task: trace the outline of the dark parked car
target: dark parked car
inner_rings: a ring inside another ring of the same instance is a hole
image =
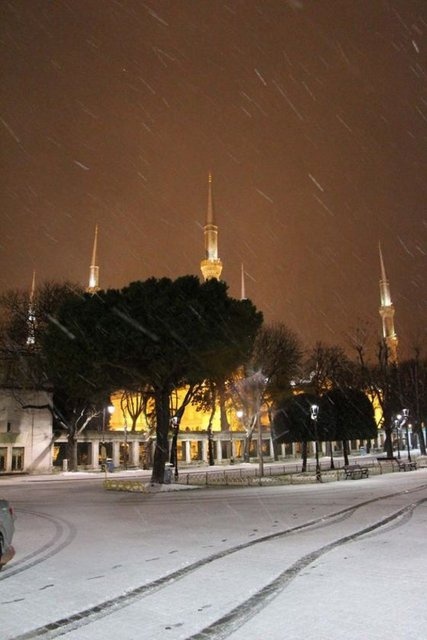
[[[0,499],[0,571],[3,567],[3,566],[13,558],[15,551],[12,545],[12,540],[14,532],[14,515],[13,510],[8,501],[4,499]]]

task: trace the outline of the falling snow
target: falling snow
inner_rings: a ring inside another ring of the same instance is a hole
[[[373,341],[380,331],[378,240],[383,246],[400,344],[410,350],[412,337],[426,330],[426,159],[425,128],[427,119],[425,50],[427,5],[423,0],[390,0],[310,2],[302,0],[256,2],[139,2],[124,0],[101,3],[8,0],[2,7],[0,30],[2,89],[0,133],[2,153],[2,241],[0,249],[0,289],[29,288],[34,267],[39,279],[72,280],[87,285],[95,224],[99,225],[100,286],[120,287],[140,278],[197,274],[204,250],[202,229],[207,208],[207,175],[212,172],[220,258],[224,265],[223,276],[232,295],[239,296],[241,262],[251,276],[246,293],[264,313],[266,321],[283,321],[299,333],[305,344],[332,339],[346,347],[346,335],[360,319],[369,322]]]

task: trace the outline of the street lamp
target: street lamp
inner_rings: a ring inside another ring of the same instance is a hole
[[[399,415],[397,415],[395,421],[394,419],[394,424],[396,432],[397,438],[397,443],[398,459],[402,458],[401,457],[400,452],[400,444],[399,440],[400,430],[400,424],[401,416]]]
[[[315,404],[311,404],[311,418],[314,424],[315,440],[315,445],[316,467],[316,482],[322,482],[321,475],[321,470],[319,460],[318,432],[317,423],[319,410],[319,406]]]
[[[175,415],[171,419],[171,425],[173,433],[173,460],[170,461],[173,463],[175,468],[174,474],[176,481],[179,475],[178,470],[178,430],[179,426],[178,419]]]
[[[233,441],[232,426],[231,423],[229,427],[230,441],[230,464],[234,464],[234,458],[233,445]]]
[[[125,424],[124,429],[124,469],[127,470],[128,462],[128,450],[127,431],[127,427]]]
[[[103,408],[102,423],[102,435],[101,458],[101,470],[103,466],[106,473],[107,470],[107,450],[105,444],[105,431],[107,419],[107,413],[110,417],[114,413],[115,409],[114,405],[110,405]]]
[[[256,415],[258,434],[258,451],[259,469],[259,473],[260,477],[264,477],[264,465],[263,452],[262,429],[261,422],[260,418],[259,411],[257,411],[257,417]]]
[[[410,446],[409,439],[408,420],[409,414],[409,410],[407,409],[402,409],[402,412],[404,420],[406,435],[407,448],[408,456],[408,461],[411,462]]]
[[[103,412],[102,437],[104,443],[105,440],[105,431],[107,420],[107,414],[110,416],[114,413],[115,409],[114,405],[110,405],[106,407],[104,407]]]

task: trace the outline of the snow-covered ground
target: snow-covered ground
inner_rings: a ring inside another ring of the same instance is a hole
[[[182,490],[172,484],[151,493],[106,492],[102,486],[103,474],[63,474],[53,477],[1,478],[0,492],[16,506],[16,557],[0,575],[0,640],[17,640],[61,637],[71,640],[97,640],[114,637],[123,640],[204,639],[259,640],[402,639],[421,640],[427,636],[424,606],[427,577],[427,555],[425,550],[427,470],[379,475],[361,480],[294,486]],[[122,477],[137,477],[142,474],[128,471]]]

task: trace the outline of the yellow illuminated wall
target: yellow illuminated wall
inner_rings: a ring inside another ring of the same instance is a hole
[[[180,426],[180,431],[207,431],[210,417],[210,412],[202,411],[197,411],[196,406],[190,404],[186,406]],[[114,412],[110,417],[109,424],[111,430],[123,430],[125,425],[130,430],[132,423],[130,416],[125,414],[121,406],[121,393],[119,392],[111,396],[111,401],[114,408]],[[238,430],[240,425],[233,409],[229,408],[226,415],[231,426],[232,430]],[[212,424],[213,431],[220,431],[220,409],[218,405],[216,410]],[[140,415],[137,420],[136,431],[147,431],[147,423],[144,415]],[[178,400],[177,404],[179,407],[183,400],[187,389],[183,388],[178,391]]]

